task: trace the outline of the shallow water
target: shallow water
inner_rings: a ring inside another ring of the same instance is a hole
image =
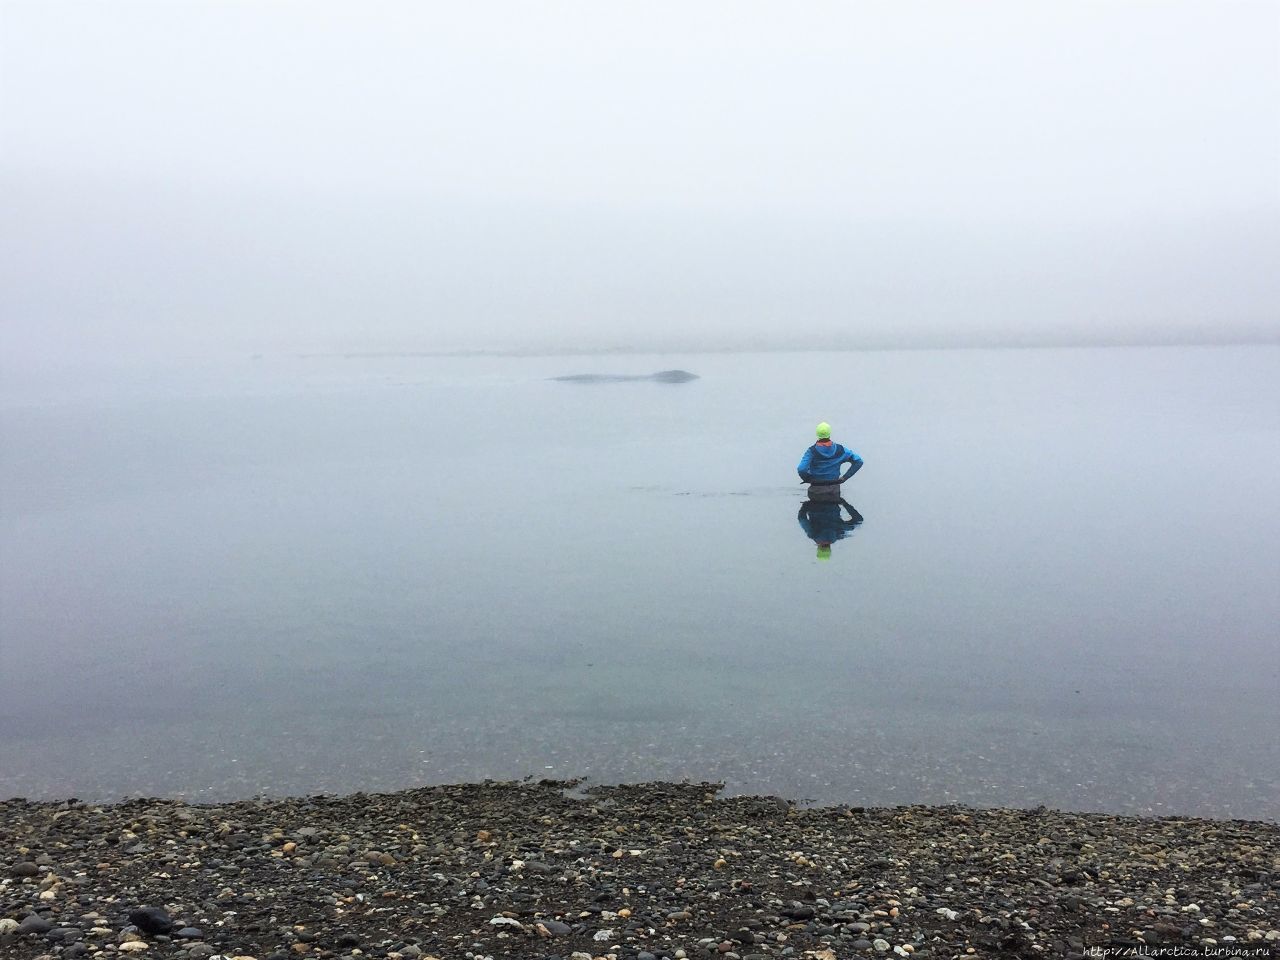
[[[731,789],[852,803],[952,802],[1280,819],[1280,347],[550,358],[289,357],[5,375],[0,517],[0,795],[89,798],[155,793],[203,798],[397,788],[427,782],[531,776],[725,780]],[[864,519],[822,559],[796,517],[804,495],[793,469],[819,418],[867,461],[845,495]],[[672,367],[701,374],[694,383],[561,383],[547,377],[582,372],[646,373]]]

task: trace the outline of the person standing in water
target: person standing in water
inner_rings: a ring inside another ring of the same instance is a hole
[[[839,499],[839,483],[849,478],[863,466],[863,460],[857,453],[831,440],[831,426],[823,421],[816,427],[817,441],[806,450],[797,467],[797,471],[802,481],[810,485],[809,493],[812,498],[815,494],[825,499]],[[846,462],[852,465],[842,478],[840,470]]]

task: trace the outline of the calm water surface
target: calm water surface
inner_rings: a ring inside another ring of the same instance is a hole
[[[731,789],[851,803],[952,802],[1280,819],[1280,347],[552,358],[293,357],[5,374],[0,411],[0,796],[101,798],[158,793],[200,799],[378,789],[489,777],[686,778],[726,780]],[[867,461],[845,496],[864,519],[822,559],[797,516],[803,497],[793,469],[819,418]],[[701,374],[692,384],[549,382],[557,373],[648,372],[673,366]]]

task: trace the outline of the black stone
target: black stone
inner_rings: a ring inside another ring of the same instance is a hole
[[[152,907],[142,907],[132,910],[129,914],[129,921],[144,933],[155,935],[169,934],[173,927],[173,921],[164,909]]]
[[[47,933],[54,928],[53,923],[46,919],[37,915],[33,914],[23,919],[15,932],[20,935],[28,935],[33,934],[42,935]]]

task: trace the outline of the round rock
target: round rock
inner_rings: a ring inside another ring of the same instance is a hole
[[[53,924],[48,920],[32,913],[19,923],[16,933],[20,935],[42,935],[47,933],[53,929]]]
[[[140,930],[147,934],[158,935],[168,934],[173,926],[173,921],[164,909],[153,907],[140,907],[129,912],[129,921]]]

